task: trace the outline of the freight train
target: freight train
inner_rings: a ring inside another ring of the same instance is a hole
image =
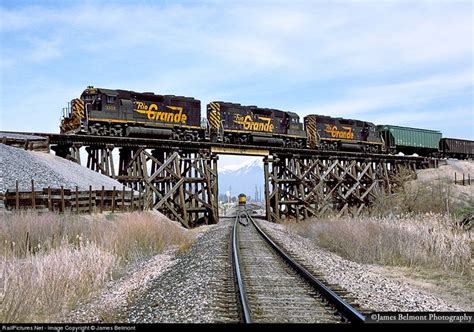
[[[207,104],[207,122],[201,124],[201,101],[191,97],[168,95],[158,95],[151,92],[138,93],[133,91],[96,88],[90,86],[77,98],[72,100],[68,108],[64,109],[60,127],[60,133],[106,136],[148,137],[186,141],[208,141],[244,145],[267,145],[294,148],[306,148],[323,150],[356,151],[371,153],[392,153],[417,154],[421,156],[452,157],[461,159],[474,158],[474,141],[449,138],[443,138],[440,131],[389,125],[376,125],[372,122],[313,114],[304,117],[303,124],[296,113],[267,108],[217,101]]]

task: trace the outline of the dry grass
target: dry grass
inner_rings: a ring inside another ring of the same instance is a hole
[[[81,300],[86,298],[92,292],[100,288],[109,278],[116,265],[116,256],[104,251],[92,244],[88,244],[78,249],[64,247],[54,250],[47,254],[42,254],[21,259],[9,260],[2,262],[2,279],[0,319],[4,322],[41,322],[46,321],[69,309]]]
[[[171,223],[156,223],[156,217],[151,214],[140,214],[134,213],[123,216],[118,223],[114,223],[115,230],[105,233],[105,244],[107,248],[125,262],[132,262],[137,261],[163,251],[166,248],[171,246],[188,247],[193,240],[187,234],[186,230]]]
[[[88,298],[115,274],[129,264],[142,260],[173,246],[181,250],[186,250],[194,239],[186,230],[151,213],[134,213],[115,216],[76,216],[59,215],[50,213],[42,214],[28,212],[2,216],[0,220],[0,322],[47,322],[52,321],[73,307],[80,301]]]
[[[380,268],[402,271],[409,278],[416,276],[430,287],[443,290],[442,294],[454,294],[458,297],[467,291],[472,292],[471,274],[472,270],[471,253],[472,233],[468,227],[463,227],[460,223],[464,216],[474,213],[474,196],[465,194],[448,179],[434,173],[427,177],[419,176],[418,180],[413,180],[413,172],[402,168],[392,182],[395,192],[391,194],[376,190],[376,199],[370,210],[359,216],[355,213],[350,216],[336,217],[337,212],[329,211],[315,219],[297,223],[293,221],[285,224],[288,229],[312,240],[319,246],[334,252],[347,259],[361,263],[380,264]]]
[[[470,248],[471,234],[459,228],[454,220],[438,214],[428,214],[415,216],[373,217],[352,217],[311,220],[304,222],[287,224],[288,228],[301,235],[315,240],[318,245],[336,253],[347,259],[363,263],[375,263],[395,266],[422,267],[456,273],[463,275],[469,275],[471,268],[471,255]]]
[[[452,179],[440,176],[434,176],[433,174],[427,179],[424,173],[420,174],[418,179],[413,180],[413,173],[405,168],[401,168],[400,172],[392,179],[392,184],[395,188],[394,193],[388,195],[381,191],[376,192],[376,198],[371,211],[371,215],[384,216],[392,214],[423,214],[428,213],[453,214],[462,214],[462,211],[470,210],[474,205],[474,196],[466,194],[463,187],[453,184]]]

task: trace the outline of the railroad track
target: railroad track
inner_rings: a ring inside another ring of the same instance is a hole
[[[365,320],[364,316],[357,311],[290,257],[265,234],[246,210],[242,209],[237,213],[231,234],[233,266],[236,281],[241,321],[248,323],[331,323],[345,322],[361,323]]]
[[[127,137],[105,136],[100,136],[73,134],[65,134],[32,132],[0,131],[0,143],[11,144],[16,141],[24,142],[27,138],[14,138],[9,136],[13,135],[27,135],[41,137],[48,140],[48,144],[68,147],[74,145],[102,147],[132,147],[155,148],[171,149],[172,148],[180,148],[188,150],[212,150],[213,148],[228,149],[235,151],[231,154],[238,154],[238,149],[246,149],[249,151],[255,151],[268,150],[269,153],[294,154],[350,159],[353,158],[362,158],[377,160],[393,160],[422,162],[428,159],[424,157],[414,156],[405,156],[359,152],[324,150],[317,150],[306,148],[293,148],[274,146],[265,146],[245,145],[209,142],[185,141],[181,141],[166,139]]]

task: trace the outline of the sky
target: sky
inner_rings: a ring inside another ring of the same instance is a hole
[[[312,113],[358,119],[381,124],[390,124],[440,130],[444,137],[474,139],[473,83],[474,79],[473,1],[80,1],[16,1],[1,0],[0,8],[0,130],[47,132],[59,132],[61,109],[72,99],[78,97],[87,86],[191,96],[201,100],[201,108],[204,116],[207,103],[214,100],[226,101],[296,112],[302,117]]]

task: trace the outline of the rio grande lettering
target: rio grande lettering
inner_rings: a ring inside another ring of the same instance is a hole
[[[345,130],[338,130],[338,127],[335,125],[326,125],[324,131],[330,134],[332,139],[333,138],[346,139],[350,139],[350,140],[354,139],[354,134],[351,127],[346,127],[342,126],[341,128]]]
[[[165,107],[171,111],[162,111],[158,110],[158,105],[154,104],[147,105],[146,103],[142,102],[135,102],[135,111],[141,114],[146,114],[148,119],[154,121],[169,122],[186,124],[187,116],[186,114],[183,114],[183,108],[175,106],[167,106]]]
[[[234,120],[235,123],[242,125],[244,130],[254,131],[273,132],[274,126],[272,123],[272,119],[267,117],[258,117],[258,119],[264,121],[262,122],[258,122],[253,120],[251,115],[246,115],[245,117],[240,115],[236,114]]]

